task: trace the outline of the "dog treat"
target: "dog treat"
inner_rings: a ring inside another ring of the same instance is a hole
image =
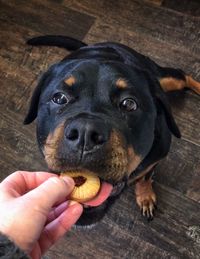
[[[98,193],[100,189],[100,180],[97,176],[90,172],[86,171],[86,172],[79,171],[71,172],[72,171],[68,172],[61,173],[61,177],[63,176],[67,176],[72,177],[75,183],[75,186],[71,194],[70,193],[70,198],[78,202],[85,202],[90,200],[94,198]]]

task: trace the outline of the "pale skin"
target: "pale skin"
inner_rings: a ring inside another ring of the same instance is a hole
[[[74,187],[74,181],[70,178],[65,176],[62,179],[54,174],[43,172],[36,172],[18,171],[8,176],[5,180],[0,183],[0,232],[6,235],[13,241],[23,250],[34,259],[40,258],[57,240],[65,234],[78,219],[82,213],[83,209],[79,203],[70,201],[67,198],[73,189]]]

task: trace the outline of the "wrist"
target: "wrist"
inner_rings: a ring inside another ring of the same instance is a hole
[[[9,259],[17,258],[18,259],[29,259],[30,257],[20,248],[8,237],[0,232],[0,257],[3,257]]]

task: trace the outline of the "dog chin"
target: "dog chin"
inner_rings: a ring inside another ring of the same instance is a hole
[[[102,203],[101,205],[94,207],[86,205],[83,205],[84,211],[83,209],[83,213],[77,222],[76,221],[75,227],[81,227],[86,228],[84,227],[90,228],[95,226],[105,215],[109,209],[115,201],[120,195],[124,189],[126,184],[124,181],[121,181],[113,186],[113,189],[110,195],[107,199],[107,200]]]

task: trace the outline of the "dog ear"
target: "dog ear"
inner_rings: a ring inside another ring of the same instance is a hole
[[[173,134],[175,136],[180,139],[181,135],[180,131],[173,117],[171,110],[170,105],[165,95],[160,93],[158,94],[156,94],[156,98],[158,110],[159,109],[161,108],[164,112],[166,120],[168,127]]]
[[[30,103],[29,109],[27,114],[25,118],[23,123],[26,125],[31,123],[36,119],[38,110],[38,106],[41,93],[43,87],[46,79],[47,79],[47,73],[45,73],[40,79],[38,84],[33,93]]]
[[[182,137],[179,129],[176,123],[172,114],[171,108],[169,102],[165,93],[161,87],[161,86],[158,80],[148,73],[146,73],[146,77],[148,80],[151,93],[154,98],[157,108],[158,113],[161,111],[163,111],[165,116],[166,122],[168,126],[168,127],[172,133],[172,134],[178,138]]]

